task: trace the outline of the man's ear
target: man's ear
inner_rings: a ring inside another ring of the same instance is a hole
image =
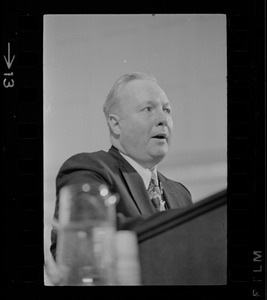
[[[109,114],[108,119],[108,123],[111,131],[116,135],[120,135],[121,131],[120,124],[121,119],[120,118],[117,114],[111,114],[113,113]]]

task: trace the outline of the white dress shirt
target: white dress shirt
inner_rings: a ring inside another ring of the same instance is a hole
[[[153,169],[151,170],[147,168],[145,168],[139,164],[130,157],[120,152],[120,153],[130,164],[139,174],[142,178],[144,182],[146,189],[148,189],[151,178],[151,172],[153,172],[156,176],[157,179],[157,166],[153,167]]]

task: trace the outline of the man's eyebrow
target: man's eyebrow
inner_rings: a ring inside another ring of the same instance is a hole
[[[149,99],[145,101],[145,104],[155,104],[156,102],[157,101],[153,99]]]
[[[154,99],[148,99],[142,103],[140,103],[140,107],[144,107],[145,106],[150,105],[154,106],[158,104],[156,100]],[[171,106],[170,102],[165,102],[161,105],[164,107],[171,107]]]
[[[154,100],[149,99],[147,100],[143,101],[145,102],[140,103],[140,106],[153,105],[155,105],[156,101]]]
[[[162,106],[171,106],[170,102],[166,102],[162,104],[164,105]]]
[[[164,104],[163,102],[163,107],[164,107],[167,108],[165,107],[171,108],[171,106],[170,102],[165,102]]]

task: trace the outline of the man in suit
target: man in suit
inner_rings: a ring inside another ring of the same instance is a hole
[[[75,155],[66,161],[59,171],[56,181],[56,191],[57,197],[54,217],[58,220],[59,202],[59,193],[61,188],[74,183],[105,184],[111,192],[119,194],[120,199],[116,207],[118,229],[130,229],[146,219],[153,214],[173,208],[181,208],[192,204],[190,192],[180,183],[170,180],[157,171],[157,165],[167,154],[170,146],[173,128],[170,103],[165,93],[153,76],[143,73],[125,74],[117,80],[107,97],[104,107],[104,111],[109,129],[110,135],[111,147],[108,152],[102,151],[91,153],[82,153]],[[53,229],[51,239],[51,252],[55,258],[56,240],[56,233]],[[153,178],[153,187],[151,184]]]

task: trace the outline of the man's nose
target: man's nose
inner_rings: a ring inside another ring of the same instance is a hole
[[[166,111],[165,113],[162,109],[160,109],[157,114],[157,120],[156,122],[157,126],[166,126],[168,122],[168,119],[166,115]]]

